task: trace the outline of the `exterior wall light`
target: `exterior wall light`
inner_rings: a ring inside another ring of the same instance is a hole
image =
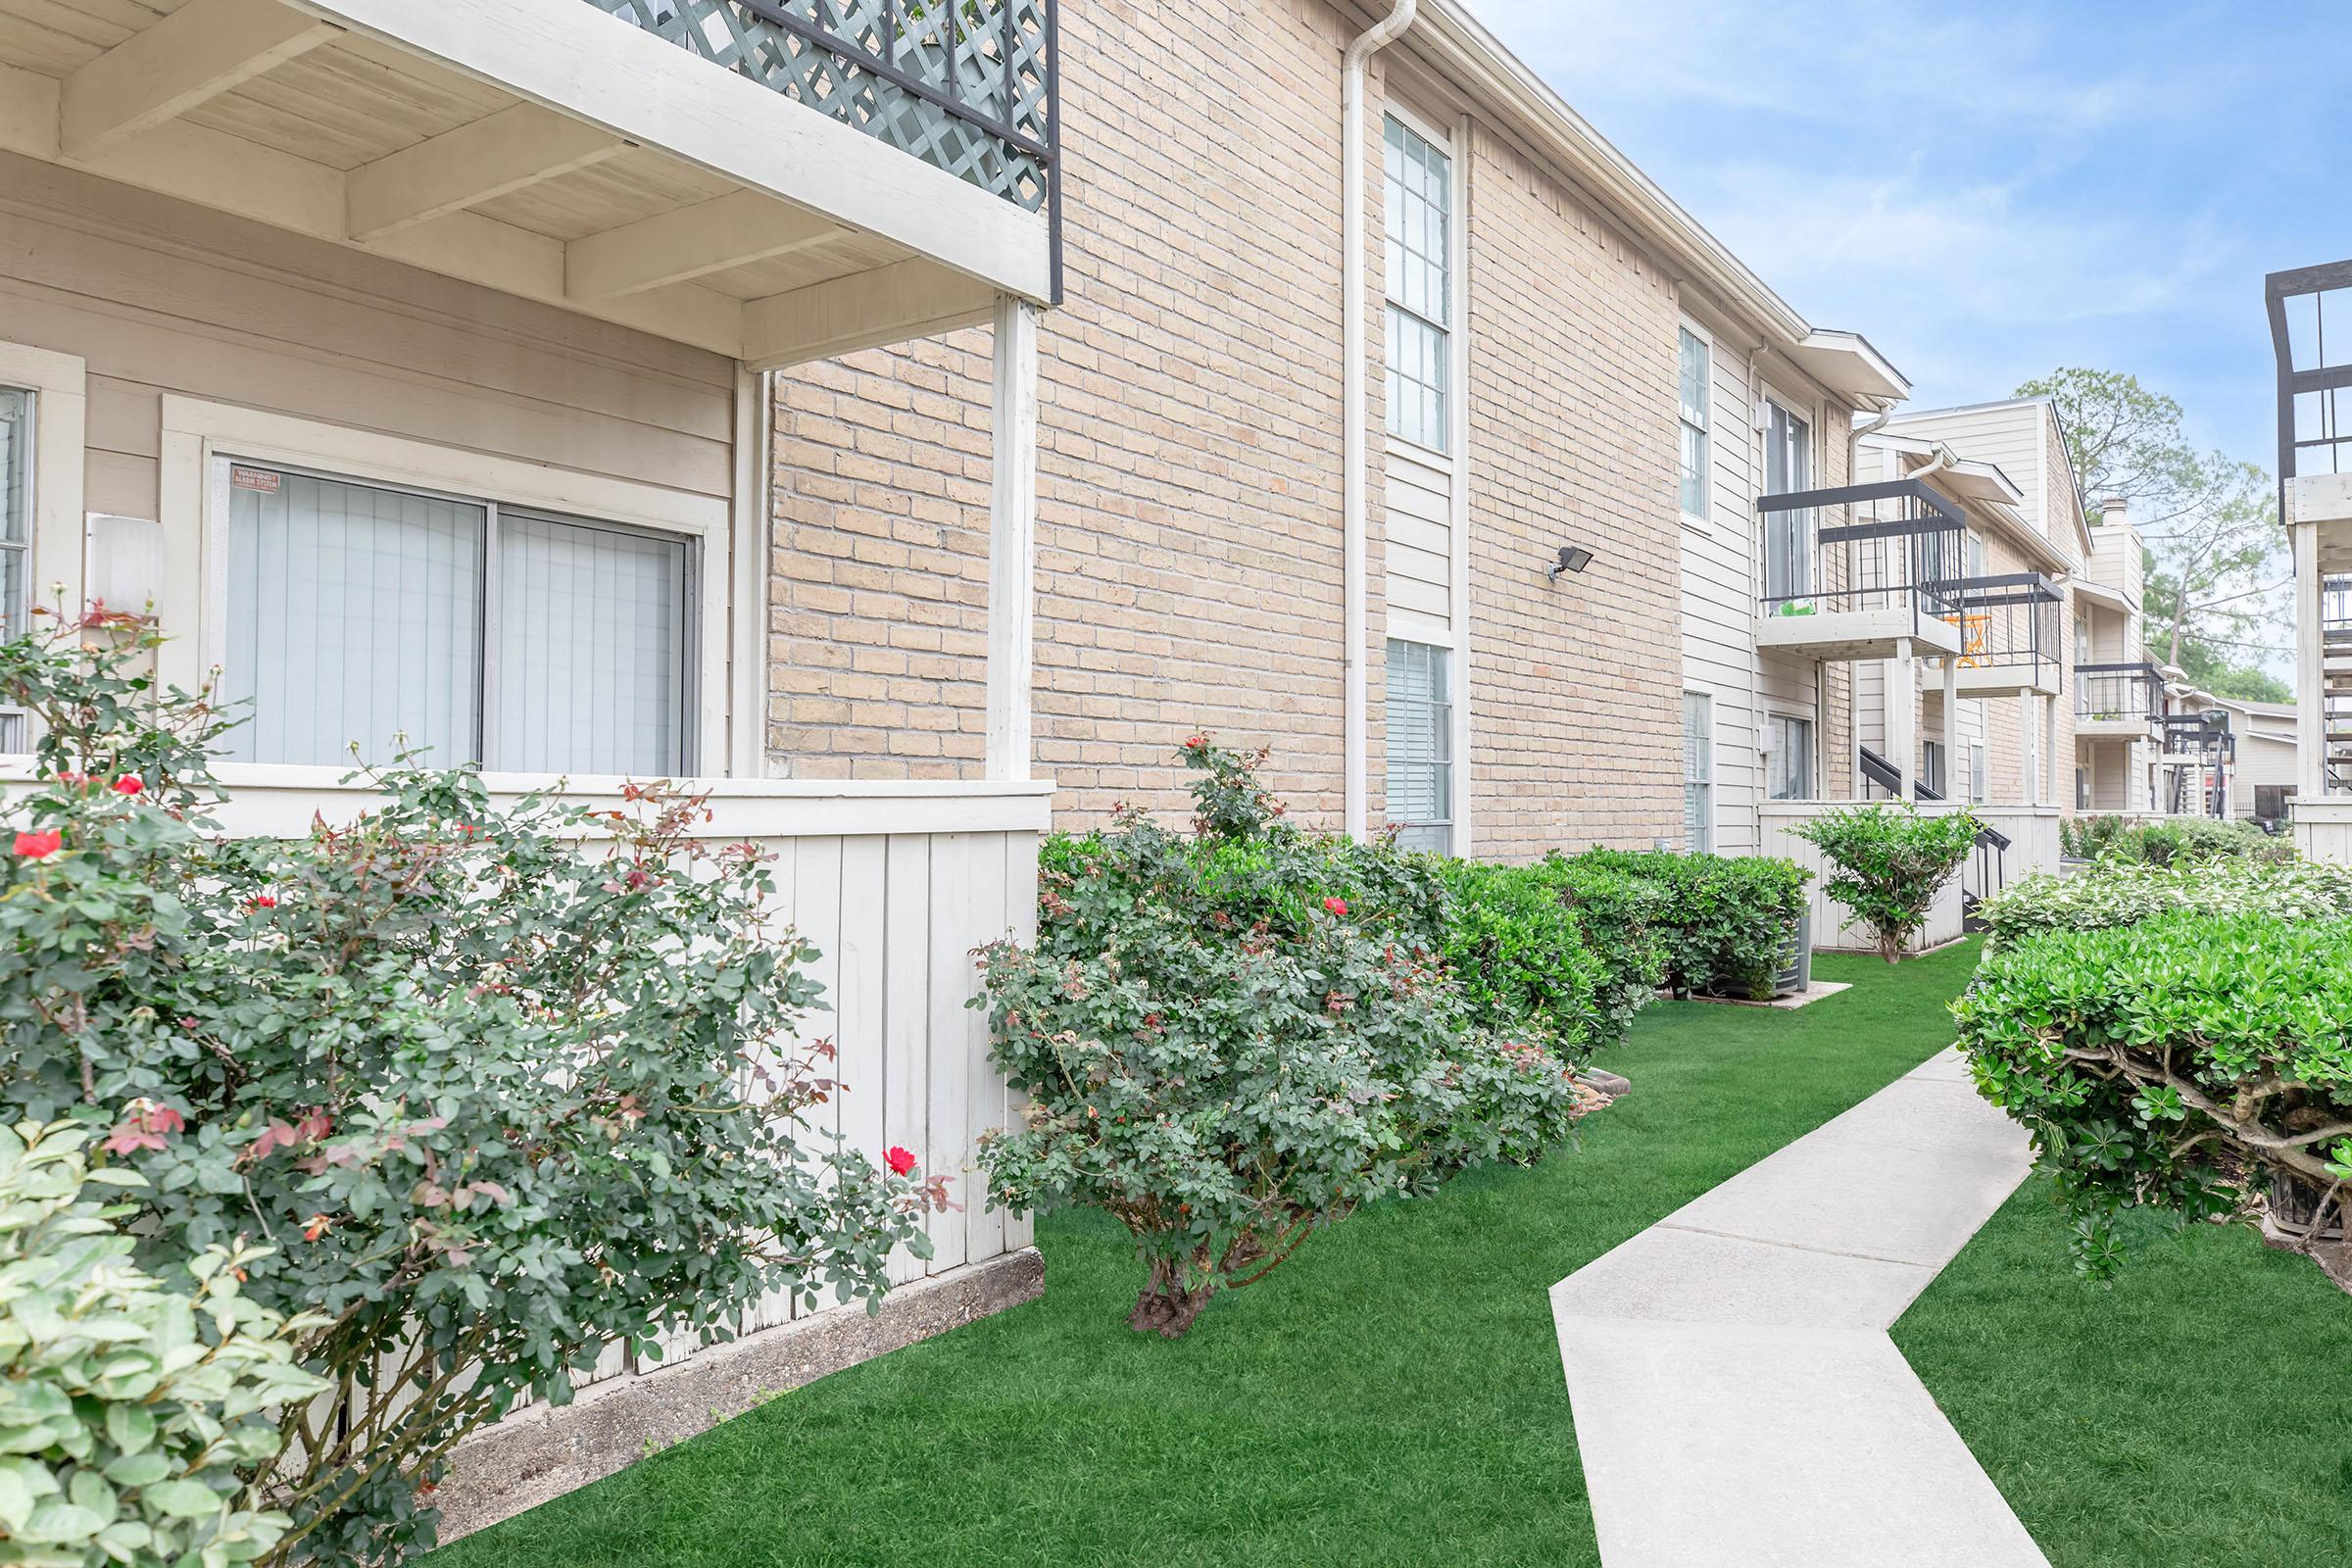
[[[1578,546],[1564,546],[1559,549],[1556,562],[1547,572],[1548,579],[1555,582],[1564,572],[1581,573],[1591,564],[1594,558],[1592,551]]]

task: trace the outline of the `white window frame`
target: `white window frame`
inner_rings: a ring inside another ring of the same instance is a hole
[[[1390,722],[1385,698],[1389,644],[1404,643],[1431,650],[1443,660],[1447,719],[1443,729],[1447,753],[1442,768],[1448,810],[1443,822],[1415,823],[1411,826],[1444,827],[1446,844],[1441,853],[1450,856],[1461,856],[1461,785],[1464,769],[1460,747],[1459,704],[1460,678],[1458,652],[1447,639],[1424,635],[1416,630],[1406,634],[1393,628],[1383,642],[1384,733],[1383,738],[1383,815],[1395,821],[1389,803],[1388,781],[1393,763],[1388,755],[1387,727]]]
[[[81,611],[84,579],[84,486],[87,405],[86,364],[80,357],[10,342],[0,342],[0,383],[34,394],[29,483],[27,587],[30,608],[54,607],[60,597],[70,614]],[[30,722],[21,727],[30,744]]]
[[[1770,414],[1774,408],[1805,428],[1801,445],[1804,473],[1797,490],[1820,488],[1821,434],[1817,411],[1800,399],[1788,398],[1767,383],[1763,390],[1756,432],[1759,477],[1765,473],[1769,466]],[[1824,592],[1820,555],[1818,514],[1808,508],[1802,518],[1803,536],[1799,550],[1803,567],[1802,581],[1793,597],[1802,598]],[[1759,598],[1770,595],[1768,537],[1761,529],[1771,526],[1760,514],[1755,564],[1756,580],[1763,592]]]
[[[1401,311],[1440,333],[1439,366],[1446,383],[1440,387],[1437,429],[1448,446],[1437,447],[1396,431],[1393,426],[1396,416],[1395,400],[1390,397],[1384,416],[1385,437],[1408,448],[1446,460],[1453,459],[1458,434],[1456,413],[1463,405],[1463,388],[1457,352],[1462,281],[1459,271],[1464,243],[1460,166],[1452,138],[1399,102],[1391,102],[1385,107],[1382,127],[1384,224],[1382,243],[1386,249],[1387,151],[1387,122],[1393,121],[1446,159],[1446,196],[1445,211],[1446,241],[1444,257],[1434,259],[1444,267],[1446,319],[1434,320],[1396,299],[1385,266],[1382,297],[1384,324],[1389,311]],[[1384,387],[1389,373],[1388,357],[1395,344],[1385,325],[1382,371]]]
[[[1969,800],[1971,804],[1985,804],[1988,788],[1987,747],[1982,740],[1969,743]]]
[[[1713,437],[1715,430],[1713,375],[1716,348],[1713,333],[1687,316],[1679,318],[1677,344],[1677,506],[1685,525],[1704,528],[1712,515]],[[1699,344],[1705,359],[1700,382],[1700,425],[1694,427],[1682,415],[1680,391],[1681,336],[1687,333]],[[1700,458],[1698,479],[1699,510],[1695,513],[1682,506],[1681,481],[1682,431],[1696,428],[1699,438]]]
[[[224,486],[215,485],[227,458],[314,470],[363,483],[424,490],[689,538],[697,546],[693,612],[697,632],[688,654],[692,703],[686,729],[689,767],[706,776],[723,773],[728,757],[726,712],[729,656],[759,658],[758,627],[730,630],[727,597],[733,574],[732,505],[726,497],[701,495],[273,413],[168,394],[162,400],[161,493],[165,540],[165,589],[158,609],[168,640],[159,652],[159,674],[192,691],[222,659],[226,646],[228,520]],[[297,764],[231,764],[272,778],[315,774],[329,782],[347,769]]]
[[[1921,742],[1920,782],[1932,787],[1946,801],[1952,799],[1951,760],[1942,742],[1933,737],[1923,737]]]
[[[1701,842],[1689,848],[1697,853],[1715,853],[1719,838],[1720,805],[1719,769],[1721,717],[1715,692],[1705,687],[1686,686],[1683,693],[1685,705],[1684,733],[1689,734],[1689,704],[1694,697],[1704,704],[1707,763],[1704,778],[1694,780],[1690,777],[1690,760],[1685,759],[1686,821],[1688,817],[1688,790],[1695,783],[1703,792],[1704,808],[1701,814]]]
[[[1818,763],[1819,734],[1815,715],[1775,709],[1767,711],[1766,736],[1771,743],[1767,750],[1765,792],[1768,800],[1806,801],[1818,799],[1822,783]],[[1803,769],[1803,782],[1806,793],[1798,796],[1783,797],[1772,794],[1775,775],[1780,770],[1780,735],[1784,724],[1802,726],[1805,739]]]

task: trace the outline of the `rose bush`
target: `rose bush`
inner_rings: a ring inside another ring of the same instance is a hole
[[[207,700],[155,692],[136,661],[151,641],[116,619],[0,648],[0,698],[34,714],[44,787],[11,804],[20,827],[0,874],[0,1096],[11,1118],[92,1126],[145,1184],[131,1196],[141,1264],[154,1273],[210,1249],[267,1246],[246,1263],[245,1297],[273,1312],[308,1314],[295,1348],[334,1396],[286,1405],[270,1497],[293,1521],[267,1561],[384,1562],[432,1544],[431,1490],[454,1444],[529,1395],[560,1404],[610,1345],[651,1362],[670,1335],[720,1338],[764,1292],[872,1298],[893,1245],[924,1250],[918,1213],[939,1189],[808,1135],[797,1113],[830,1094],[824,1046],[795,1046],[815,997],[799,941],[766,928],[767,876],[757,850],[704,840],[702,802],[657,785],[630,789],[625,808],[595,811],[555,799],[494,802],[477,773],[397,767],[369,778],[378,795],[359,818],[287,840],[229,837],[212,823],[207,755],[225,719]]]
[[[1550,1043],[1474,1028],[1470,1003],[1443,960],[1447,900],[1426,858],[1304,835],[1284,823],[1248,762],[1197,736],[1184,753],[1197,772],[1198,836],[1188,839],[1128,811],[1107,832],[1051,841],[1042,858],[1039,932],[1033,947],[998,943],[982,955],[994,1058],[1029,1102],[1026,1122],[984,1145],[994,1202],[1043,1212],[1083,1204],[1109,1212],[1133,1235],[1147,1276],[1130,1322],[1139,1331],[1181,1336],[1215,1294],[1262,1280],[1311,1235],[1372,1200],[1427,1195],[1451,1174],[1485,1161],[1530,1161],[1561,1142],[1596,1099],[1574,1082],[1575,1044],[1557,1032]]]

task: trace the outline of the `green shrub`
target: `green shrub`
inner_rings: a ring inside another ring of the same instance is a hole
[[[1653,851],[1592,850],[1561,861],[1568,873],[1572,904],[1592,896],[1655,940],[1663,959],[1662,982],[1680,994],[1716,993],[1762,999],[1771,995],[1791,925],[1806,908],[1805,883],[1811,874],[1788,860]],[[1630,877],[1654,889],[1655,907],[1593,878],[1594,872]]]
[[[1604,969],[1590,948],[1554,878],[1541,866],[1511,866],[1464,860],[1439,862],[1448,897],[1441,949],[1447,971],[1459,986],[1472,1027],[1545,1047],[1565,1058],[1582,1061],[1595,1045],[1616,1037],[1614,1021],[1603,1018]]]
[[[1960,869],[1973,848],[1981,824],[1967,809],[1923,814],[1908,801],[1855,805],[1832,809],[1792,830],[1819,848],[1837,870],[1824,882],[1824,890],[1870,929],[1886,961],[1896,962],[1906,943],[1925,923],[1936,896]]]
[[[2132,823],[2117,815],[2100,815],[2062,822],[2061,843],[2065,854],[2079,858],[2134,862],[2158,866],[2248,858],[2273,860],[2293,859],[2291,844],[2267,834],[2251,821],[2183,816]]]
[[[983,976],[994,1058],[1029,1102],[1027,1122],[983,1146],[995,1202],[1044,1213],[1077,1204],[1103,1209],[1130,1230],[1147,1272],[1130,1325],[1176,1338],[1216,1293],[1258,1281],[1313,1234],[1370,1200],[1426,1195],[1454,1172],[1486,1161],[1531,1161],[1565,1139],[1593,1099],[1574,1082],[1573,1058],[1542,1044],[1473,1028],[1464,990],[1446,972],[1439,945],[1414,933],[1443,924],[1442,885],[1424,861],[1382,845],[1346,847],[1300,834],[1279,821],[1240,760],[1199,739],[1188,747],[1204,836],[1191,841],[1128,812],[1107,832],[1054,842],[1043,858],[1037,943],[984,949]],[[1502,1014],[1529,1003],[1538,981],[1523,969],[1516,988],[1492,987],[1485,1004]],[[1404,909],[1380,906],[1377,886],[1418,901]]]
[[[2352,917],[2352,867],[2311,862],[2273,862],[2239,859],[2160,866],[2115,858],[2082,868],[2070,875],[2036,874],[1983,902],[1976,911],[1988,930],[1988,947],[1998,948],[2034,933],[2055,929],[2094,929],[2130,925],[2166,913],[2236,914],[2269,913],[2296,921]]]
[[[207,750],[222,720],[205,702],[156,695],[131,662],[144,648],[114,625],[0,649],[0,698],[34,712],[44,786],[16,805],[15,854],[0,858],[0,1102],[12,1120],[70,1118],[112,1128],[107,1144],[147,1181],[134,1198],[141,1262],[151,1273],[256,1232],[275,1248],[248,1264],[247,1297],[275,1312],[322,1314],[296,1337],[302,1364],[333,1385],[333,1398],[288,1405],[272,1494],[295,1522],[269,1561],[378,1562],[430,1546],[435,1514],[420,1501],[454,1444],[529,1394],[559,1405],[611,1344],[652,1360],[672,1332],[718,1339],[767,1291],[872,1297],[893,1245],[924,1249],[917,1209],[939,1194],[806,1135],[795,1112],[828,1093],[815,1048],[791,1045],[816,990],[800,970],[808,950],[767,930],[768,878],[756,849],[695,838],[702,803],[657,786],[630,790],[629,809],[596,813],[553,800],[494,805],[477,773],[392,769],[362,818],[286,840],[225,838],[208,820]]]
[[[1595,1044],[1622,1044],[1636,1015],[1669,980],[1669,964],[1664,931],[1673,901],[1667,883],[1584,860],[1571,860],[1555,852],[1535,867],[1575,915],[1581,938],[1601,968],[1593,997],[1599,1030]]]
[[[2345,1181],[2352,1176],[2352,922],[2251,913],[2166,912],[2097,929],[2045,928],[2025,932],[1986,956],[1969,992],[1954,1005],[1962,1045],[1982,1093],[2031,1130],[2037,1165],[2053,1174],[2075,1212],[2077,1267],[2104,1278],[2124,1257],[2124,1217],[2142,1210],[2173,1218],[2259,1217],[2272,1195],[2312,1215],[2312,1230],[2345,1221]]]
[[[277,1454],[281,1441],[268,1410],[311,1399],[328,1385],[294,1365],[294,1340],[321,1324],[316,1315],[286,1319],[242,1292],[246,1272],[269,1256],[266,1248],[219,1248],[151,1275],[131,1265],[132,1239],[119,1227],[133,1205],[102,1202],[91,1188],[136,1184],[121,1170],[89,1167],[84,1125],[26,1121],[0,1131],[0,1562],[70,1565],[244,1562],[276,1547],[292,1521],[263,1503],[251,1478]]]

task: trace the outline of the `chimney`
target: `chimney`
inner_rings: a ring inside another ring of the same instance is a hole
[[[2127,499],[2120,496],[2110,496],[2101,501],[2099,507],[2101,527],[2114,526],[2120,528],[2128,524]]]

